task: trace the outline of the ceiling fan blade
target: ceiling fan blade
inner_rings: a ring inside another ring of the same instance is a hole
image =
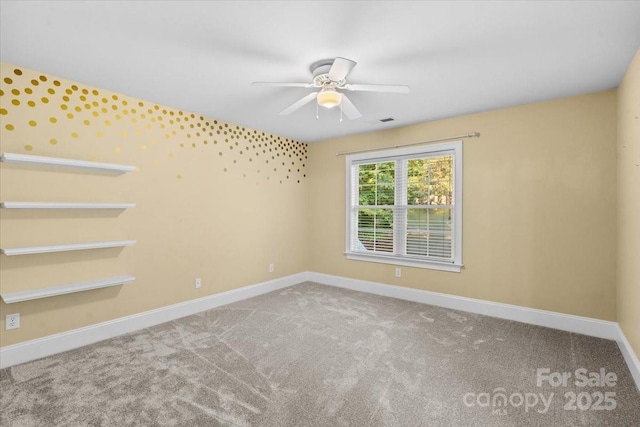
[[[260,86],[284,87],[299,87],[308,88],[313,87],[313,84],[309,83],[304,83],[282,82],[266,82],[256,81],[258,82],[254,82],[250,83],[253,85]]]
[[[316,99],[318,92],[312,92],[288,107],[279,113],[281,115],[288,115],[292,113],[308,103],[313,100]]]
[[[337,57],[334,61],[329,71],[328,75],[329,79],[335,82],[338,82],[345,79],[346,77],[351,71],[356,64],[356,62],[345,58]]]
[[[348,98],[345,94],[341,94],[342,98],[341,104],[342,112],[346,115],[348,119],[353,120],[361,117],[363,115],[359,111],[354,105]]]
[[[409,93],[409,87],[402,85],[390,85],[368,84],[345,84],[344,89],[352,91],[365,91],[380,92],[403,93]]]

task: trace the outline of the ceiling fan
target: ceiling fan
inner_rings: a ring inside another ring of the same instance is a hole
[[[346,83],[346,78],[355,66],[356,62],[345,58],[337,57],[333,59],[326,59],[315,62],[309,67],[314,80],[310,83],[280,82],[253,82],[252,85],[294,87],[315,88],[320,90],[308,94],[279,113],[281,115],[288,115],[315,99],[318,105],[329,109],[340,106],[342,112],[351,120],[361,117],[361,113],[343,92],[337,90],[403,93],[409,93],[409,87],[401,85],[357,84]]]

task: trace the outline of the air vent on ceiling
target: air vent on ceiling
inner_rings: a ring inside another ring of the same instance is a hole
[[[384,118],[379,120],[380,122],[385,123],[390,122],[396,120],[392,117],[387,117],[389,118]]]

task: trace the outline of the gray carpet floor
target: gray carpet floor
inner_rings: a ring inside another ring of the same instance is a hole
[[[288,288],[0,371],[0,425],[5,426],[125,426],[129,425],[230,426],[640,426],[640,396],[615,342],[611,341],[307,282]],[[588,372],[609,372],[608,383],[582,385],[581,367]],[[572,375],[565,384],[554,385],[543,377],[538,385],[537,369],[548,369],[551,380],[566,372]]]

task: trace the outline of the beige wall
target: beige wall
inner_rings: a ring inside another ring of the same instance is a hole
[[[318,272],[566,313],[608,320],[616,320],[616,91],[605,92],[556,100],[321,142],[309,145],[310,270]],[[472,132],[479,131],[482,137],[464,141],[463,240],[463,258],[465,266],[461,273],[455,273],[403,267],[402,278],[394,278],[394,266],[344,259],[345,199],[345,157],[336,157],[335,152],[410,143]]]
[[[617,270],[618,285],[617,289],[618,311],[618,322],[637,355],[640,355],[640,52],[639,50],[627,71],[618,91],[618,143],[617,147],[618,161],[617,177],[618,199],[617,209],[618,221]]]
[[[306,159],[308,145],[264,133],[59,78],[4,63],[0,67],[0,150],[6,152],[137,165],[135,173],[116,175],[25,167],[3,163],[0,167],[0,193],[2,201],[45,201],[136,202],[136,208],[124,211],[50,211],[0,210],[0,244],[1,248],[123,239],[137,239],[135,247],[20,256],[0,256],[0,289],[2,293],[128,274],[138,277],[133,284],[8,305],[0,302],[0,345],[8,345],[184,301],[307,270]],[[21,329],[4,331],[5,313],[21,313]],[[194,277],[203,279],[202,289],[194,289]],[[275,263],[275,273],[268,274],[268,263]]]
[[[631,258],[638,253],[638,214],[637,197],[619,198],[616,217],[616,131],[620,133],[618,193],[637,191],[638,127],[638,79],[631,81],[639,69],[637,57],[616,97],[616,91],[601,92],[321,142],[308,145],[95,88],[3,63],[0,69],[0,151],[137,165],[134,174],[112,175],[31,168],[6,164],[0,166],[1,200],[48,201],[136,202],[137,207],[126,211],[44,211],[0,210],[0,247],[7,247],[133,238],[139,242],[131,248],[10,257],[0,256],[0,290],[7,292],[125,274],[137,276],[134,284],[9,305],[0,302],[0,345],[8,345],[306,270],[616,321],[616,249],[620,255],[618,297],[620,323],[638,352],[638,283],[638,268]],[[479,130],[481,137],[464,141],[464,268],[461,274],[403,267],[403,278],[394,278],[394,266],[344,259],[344,157],[336,157],[335,152],[416,142]],[[20,330],[4,331],[4,314],[21,312],[22,324]],[[194,289],[193,278],[203,277],[203,289]],[[276,274],[266,272],[270,261],[276,264]],[[621,223],[616,240],[616,221]],[[616,121],[616,108],[623,112]]]

